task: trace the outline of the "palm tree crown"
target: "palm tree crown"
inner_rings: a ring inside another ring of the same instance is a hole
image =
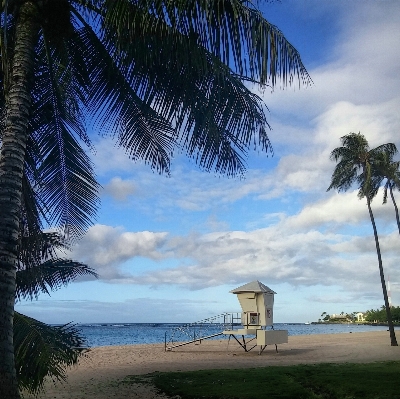
[[[342,146],[334,149],[331,153],[330,159],[338,163],[333,172],[330,186],[328,187],[328,191],[333,188],[339,191],[347,191],[355,184],[359,187],[358,198],[368,197],[371,201],[377,193],[382,179],[376,173],[378,161],[383,153],[394,155],[397,151],[396,146],[392,143],[384,144],[370,150],[368,142],[364,136],[360,133],[351,133],[341,138]]]
[[[382,181],[386,179],[384,186],[383,197],[383,204],[387,203],[388,190],[395,210],[396,219],[398,228],[400,235],[400,218],[398,208],[395,199],[393,191],[394,188],[400,189],[400,161],[394,161],[394,154],[383,151],[378,155],[375,170],[376,178],[377,180],[381,179]]]

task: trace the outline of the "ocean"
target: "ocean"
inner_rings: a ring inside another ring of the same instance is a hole
[[[225,326],[200,324],[187,326],[187,324],[173,323],[99,323],[97,324],[80,324],[76,326],[85,338],[89,347],[124,345],[149,344],[169,342],[172,338],[173,342],[186,341],[216,334],[227,328]],[[383,331],[387,330],[387,326],[379,326],[348,324],[312,324],[290,323],[276,323],[273,329],[280,330],[288,330],[289,336],[298,335],[345,333],[377,331]],[[223,335],[210,338],[213,339],[221,339],[228,337]]]

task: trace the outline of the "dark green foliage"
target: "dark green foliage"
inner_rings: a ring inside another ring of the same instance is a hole
[[[85,348],[85,342],[80,333],[73,325],[69,324],[61,326],[51,326],[16,312],[14,313],[14,336],[15,356],[19,387],[33,393],[37,392],[43,389],[43,384],[46,377],[53,379],[53,381],[66,380],[65,371],[65,367],[75,364]]]
[[[336,189],[340,192],[345,192],[355,185],[359,190],[358,195],[360,199],[366,197],[371,202],[378,190],[384,177],[376,173],[377,165],[381,163],[381,158],[383,153],[392,158],[397,152],[397,147],[392,143],[384,144],[372,149],[370,149],[367,139],[360,133],[350,133],[341,138],[342,147],[338,147],[333,150],[330,155],[330,159],[337,163],[331,178],[331,183],[327,190]]]
[[[45,378],[50,378],[54,381],[62,381],[66,379],[66,368],[77,363],[79,357],[83,354],[86,344],[79,331],[71,324],[60,326],[51,326],[19,313],[15,311],[13,324],[15,361],[19,388],[35,394],[42,390]],[[40,233],[33,236],[26,235],[22,237],[18,268],[16,275],[16,300],[27,299],[36,299],[40,293],[49,293],[66,285],[80,276],[87,275],[95,277],[97,276],[93,269],[84,264],[59,257],[56,251],[67,247],[58,233]]]
[[[399,399],[398,379],[400,372],[400,362],[385,362],[383,363],[361,364],[327,364],[271,367],[250,369],[224,370],[209,370],[190,372],[156,373],[145,376],[144,379],[151,377],[151,380],[159,390],[170,396],[178,395],[183,399],[300,399],[357,399]],[[124,382],[136,382],[143,377],[128,378]]]
[[[50,291],[56,290],[66,285],[71,282],[76,278],[83,275],[91,275],[96,278],[97,276],[93,269],[82,263],[66,259],[60,257],[60,252],[68,248],[66,242],[56,233],[44,233],[40,231],[35,234],[21,236],[21,244],[16,279],[16,296],[17,300],[23,299],[37,299],[39,293],[43,293],[50,294]]]
[[[48,260],[42,263],[40,267],[33,268],[22,270],[17,272],[17,290],[16,295],[18,299],[33,299],[37,298],[40,292],[50,294],[50,291],[56,290],[64,286],[65,286],[76,278],[83,275],[89,275],[96,276],[96,273],[89,267],[84,264],[70,260],[57,258]]]
[[[384,306],[380,309],[375,309],[377,310],[372,309],[367,311],[365,316],[365,320],[369,322],[373,322],[386,323],[387,321],[387,314]],[[389,309],[391,310],[392,319],[395,324],[400,323],[400,307],[397,307],[393,306]]]

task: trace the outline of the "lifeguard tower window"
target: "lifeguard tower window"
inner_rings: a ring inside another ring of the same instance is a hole
[[[254,325],[258,326],[259,324],[259,315],[260,314],[251,312],[252,313],[248,313],[249,318],[248,323],[248,325]]]

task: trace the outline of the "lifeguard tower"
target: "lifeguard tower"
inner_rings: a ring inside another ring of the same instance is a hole
[[[243,328],[235,330],[224,330],[223,334],[229,335],[229,338],[233,337],[246,352],[251,350],[256,346],[260,346],[260,355],[266,346],[274,344],[277,352],[277,344],[288,343],[288,330],[273,330],[273,309],[275,292],[265,285],[257,280],[244,285],[229,292],[237,295],[240,304],[242,309],[241,320]],[[246,336],[255,336],[251,338],[246,341]],[[236,337],[241,335],[241,341]],[[268,331],[266,327],[272,327]],[[250,348],[248,344],[253,343]]]
[[[175,348],[194,343],[198,344],[207,339],[212,339],[218,336],[225,335],[229,335],[229,343],[231,338],[235,339],[243,349],[247,352],[258,346],[260,347],[259,354],[261,354],[267,345],[274,345],[277,352],[277,345],[288,342],[288,330],[273,330],[273,309],[275,292],[259,281],[254,281],[230,291],[237,296],[243,312],[225,313],[193,323],[176,327],[170,332],[165,334],[165,350],[171,351]]]

